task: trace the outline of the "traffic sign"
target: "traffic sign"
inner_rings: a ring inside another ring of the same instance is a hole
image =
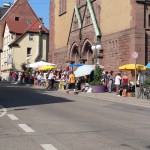
[[[138,53],[137,52],[133,52],[132,55],[133,58],[136,59],[138,58]]]

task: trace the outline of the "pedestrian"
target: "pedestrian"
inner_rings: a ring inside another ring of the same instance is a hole
[[[15,83],[16,73],[17,72],[13,72],[12,75],[13,83]]]
[[[127,72],[123,73],[122,80],[121,84],[124,86],[128,86],[128,82],[129,84],[127,73],[125,73]]]
[[[108,82],[107,87],[109,93],[113,92],[112,91],[112,86],[114,82],[113,71],[111,71],[108,76],[108,80],[109,78]]]
[[[38,86],[42,86],[41,85],[42,76],[40,72],[38,72],[37,79]]]
[[[121,83],[121,72],[120,74],[119,72],[115,78],[116,91],[116,95],[120,96],[119,91],[119,90]]]
[[[53,71],[50,71],[49,75],[48,76],[48,80],[49,84],[47,88],[48,89],[49,88],[53,88],[55,80],[54,79],[55,77]]]
[[[69,83],[68,88],[66,92],[68,95],[69,93],[69,92],[72,88],[74,92],[74,94],[76,94],[75,83],[75,74],[74,76],[73,71],[71,71],[69,77]]]

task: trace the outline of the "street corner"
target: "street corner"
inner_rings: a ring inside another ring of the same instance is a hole
[[[7,109],[0,105],[0,117],[2,117],[7,114]]]

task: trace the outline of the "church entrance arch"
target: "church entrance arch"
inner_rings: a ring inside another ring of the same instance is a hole
[[[70,60],[75,63],[79,63],[80,54],[79,53],[78,46],[75,42],[72,46],[70,53]]]
[[[89,65],[93,64],[93,58],[92,60],[93,56],[93,52],[91,48],[92,45],[90,41],[88,40],[86,40],[83,45],[82,49],[81,54],[82,59],[85,61],[85,64],[89,64]]]

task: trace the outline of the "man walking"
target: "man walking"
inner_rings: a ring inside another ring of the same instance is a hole
[[[67,89],[66,93],[69,94],[69,92],[72,88],[74,90],[74,94],[76,94],[75,85],[75,74],[74,76],[73,71],[71,71],[69,77],[69,82],[68,91]]]

